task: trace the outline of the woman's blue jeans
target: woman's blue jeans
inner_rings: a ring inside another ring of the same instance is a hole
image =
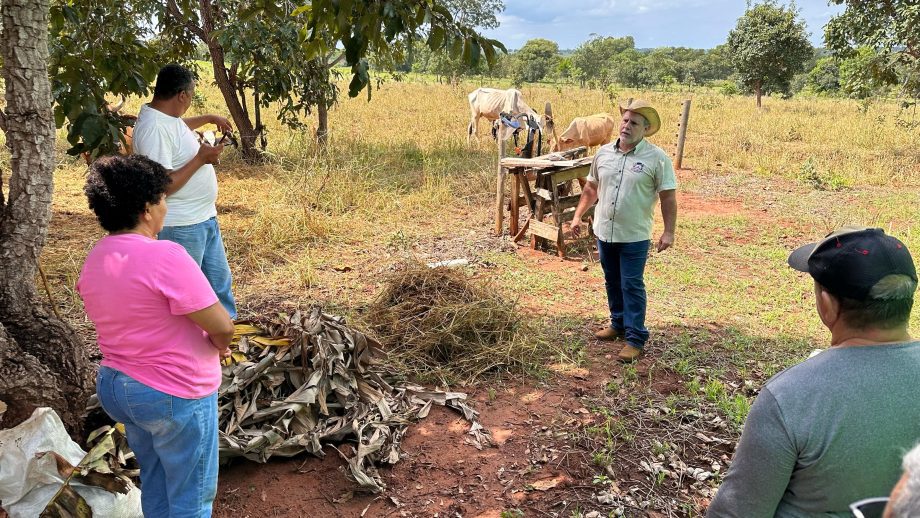
[[[235,300],[232,291],[232,278],[219,226],[215,216],[201,223],[189,225],[164,227],[158,235],[158,239],[172,241],[182,245],[193,259],[198,263],[221,303],[228,312],[231,318],[235,319],[237,315]]]
[[[643,276],[650,245],[650,240],[626,243],[610,243],[598,240],[599,259],[604,273],[611,325],[614,330],[625,332],[626,342],[638,348],[643,348],[649,337],[649,333],[645,326],[647,299]]]
[[[97,393],[102,407],[111,418],[125,425],[128,444],[135,454],[140,467],[142,509],[145,517],[193,518],[210,517],[217,488],[218,460],[217,393],[198,399],[185,399],[169,395],[147,386],[117,370],[101,366],[97,378]]]

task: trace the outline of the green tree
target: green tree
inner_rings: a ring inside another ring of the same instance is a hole
[[[503,0],[444,0],[444,4],[451,13],[455,21],[461,25],[473,28],[484,29],[494,29],[500,26],[497,15],[505,9]]]
[[[614,80],[618,83],[631,88],[642,88],[649,87],[655,84],[656,80],[644,55],[634,49],[628,49],[616,55],[611,61],[610,66],[611,74],[609,78]]]
[[[0,176],[0,399],[8,405],[3,425],[16,425],[37,406],[52,406],[73,434],[80,434],[80,416],[92,387],[92,369],[80,338],[66,323],[46,311],[36,295],[35,278],[50,219],[55,165],[55,124],[70,124],[69,131],[87,138],[83,143],[114,147],[122,121],[105,118],[105,93],[147,95],[151,76],[162,63],[176,56],[194,56],[196,37],[190,37],[191,21],[173,17],[194,6],[193,0],[168,0],[166,6],[154,1],[126,0],[122,6],[108,0],[56,0],[53,15],[49,0],[2,1],[2,67],[6,104],[0,111],[0,125],[11,153],[9,176]],[[493,61],[502,44],[479,36],[471,28],[457,24],[442,4],[429,0],[390,0],[386,2],[357,2],[342,0],[318,0],[302,11],[297,36],[306,58],[323,59],[340,44],[345,51],[344,61],[353,66],[350,93],[356,95],[367,86],[367,55],[392,43],[400,47],[413,37],[425,35],[430,48],[447,48],[474,64],[483,56]],[[222,52],[230,35],[213,32],[215,20],[203,17],[196,19],[208,36],[205,41],[213,61],[216,49]],[[49,58],[49,52],[66,47],[48,38],[71,37],[75,56]],[[260,12],[245,10],[231,14],[246,22]],[[105,136],[92,141],[85,131],[89,128]],[[159,32],[150,39],[143,30],[148,25]],[[108,127],[101,130],[89,120],[102,120]],[[122,25],[134,23],[136,34]],[[221,69],[228,75],[233,66]],[[112,16],[129,12],[131,16]]]
[[[812,55],[812,48],[808,40],[804,21],[800,20],[794,6],[787,8],[778,5],[771,0],[748,8],[728,37],[728,46],[731,52],[731,61],[740,78],[741,83],[755,93],[757,106],[761,107],[761,96],[766,91],[777,91],[785,94],[789,92],[790,83],[794,75],[802,70],[803,65]]]
[[[825,28],[825,43],[840,60],[855,59],[865,67],[864,73],[851,69],[848,78],[859,78],[860,84],[845,86],[849,91],[867,94],[873,89],[883,85],[901,84],[904,92],[915,98],[920,97],[920,8],[916,0],[883,0],[870,2],[863,0],[831,0],[834,4],[846,6],[844,12],[831,19]],[[841,64],[841,74],[847,65]]]
[[[442,77],[453,83],[457,82],[460,77],[492,72],[497,66],[498,59],[487,67],[483,61],[474,65],[464,60],[462,55],[452,57],[447,49],[430,49],[428,45],[421,41],[415,41],[411,48],[411,69],[416,72],[422,72],[435,74],[440,82]],[[504,4],[502,0],[444,0],[445,5],[449,10],[457,23],[479,29],[494,29],[500,25],[496,15],[504,10]]]
[[[730,59],[730,52],[726,44],[722,44],[712,49],[706,50],[703,55],[695,58],[687,65],[688,73],[692,75],[697,82],[703,83],[726,79],[731,75],[734,70]]]
[[[574,66],[571,57],[567,56],[561,56],[557,63],[556,68],[552,75],[561,79],[566,80],[570,79],[573,75],[574,70]]]
[[[680,49],[669,47],[662,47],[653,50],[649,53],[642,56],[641,60],[648,71],[649,76],[654,84],[665,84],[675,82],[683,82],[687,75],[686,65],[688,61],[686,53],[681,51],[691,49]]]
[[[580,79],[583,87],[586,80],[604,81],[611,76],[611,68],[615,57],[626,50],[635,49],[634,37],[628,36],[619,38],[613,37],[604,37],[592,34],[590,39],[584,42],[576,48],[572,55],[573,66],[582,72]]]
[[[54,0],[61,10],[55,28],[81,40],[82,61],[103,62],[113,54],[128,56],[101,76],[105,79],[89,86],[92,94],[55,89],[55,99],[69,128],[70,139],[84,144],[70,151],[97,147],[103,152],[111,152],[117,144],[119,122],[104,115],[101,101],[105,93],[145,95],[152,77],[146,68],[141,75],[142,92],[132,91],[119,80],[123,74],[120,62],[132,58],[152,69],[171,60],[191,60],[197,43],[204,43],[213,65],[214,79],[241,138],[244,155],[257,158],[256,144],[265,145],[262,109],[277,102],[282,122],[297,127],[301,117],[315,109],[319,118],[318,139],[324,139],[327,109],[335,102],[337,93],[332,72],[339,63],[352,68],[349,95],[354,96],[366,89],[370,97],[368,55],[385,56],[388,63],[402,63],[413,41],[424,40],[431,49],[447,49],[450,56],[477,65],[482,57],[493,63],[497,52],[506,50],[499,42],[479,35],[473,27],[457,22],[443,0],[398,0],[361,2],[338,0],[315,0],[296,8],[297,3],[230,0],[219,2],[196,2],[192,0],[125,0],[121,7],[112,0]],[[116,34],[132,34],[117,28],[128,22],[136,35],[131,48],[100,33],[94,40],[82,27],[84,21],[111,15],[109,11],[128,14],[104,19]],[[105,124],[90,125],[77,119],[87,113],[93,114],[93,104]],[[70,47],[61,43],[55,55],[63,62],[76,60],[65,56]]]
[[[857,99],[865,99],[878,94],[886,85],[893,84],[897,81],[896,70],[885,66],[885,61],[880,59],[875,49],[864,45],[840,61],[839,75],[842,89],[847,96]]]
[[[818,60],[814,66],[808,73],[805,81],[805,85],[808,90],[817,93],[827,94],[837,92],[840,88],[840,71],[837,61],[832,57],[826,56]]]
[[[523,82],[536,82],[541,80],[557,67],[559,59],[559,51],[558,44],[546,39],[538,38],[527,41],[522,48],[513,54],[512,78],[517,85]]]

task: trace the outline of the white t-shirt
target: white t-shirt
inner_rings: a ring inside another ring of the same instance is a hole
[[[193,159],[200,147],[197,136],[180,117],[175,117],[162,113],[146,104],[141,107],[132,135],[134,151],[159,163],[169,170],[179,169]],[[195,172],[185,185],[166,199],[167,211],[164,226],[182,226],[200,223],[216,216],[217,180],[213,165],[207,163]]]

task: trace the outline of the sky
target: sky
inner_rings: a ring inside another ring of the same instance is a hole
[[[666,46],[710,49],[725,42],[729,32],[746,9],[745,0],[505,0],[505,11],[499,15],[501,25],[498,29],[485,31],[483,35],[500,40],[509,49],[519,49],[528,39],[545,38],[557,42],[560,49],[574,49],[594,33],[601,36],[634,36],[636,48],[652,48]],[[823,46],[823,27],[832,16],[843,12],[843,7],[836,5],[829,6],[827,0],[798,0],[796,4],[804,21],[813,46]]]

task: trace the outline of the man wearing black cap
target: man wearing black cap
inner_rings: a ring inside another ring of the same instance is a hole
[[[878,229],[844,228],[819,241],[794,250],[787,261],[794,269],[809,273],[815,281],[816,308],[821,321],[831,332],[830,348],[772,377],[763,388],[751,408],[730,469],[708,511],[709,517],[814,516],[848,516],[848,503],[889,493],[899,478],[900,459],[920,438],[920,343],[912,340],[906,329],[918,280],[914,264],[906,245]]]

